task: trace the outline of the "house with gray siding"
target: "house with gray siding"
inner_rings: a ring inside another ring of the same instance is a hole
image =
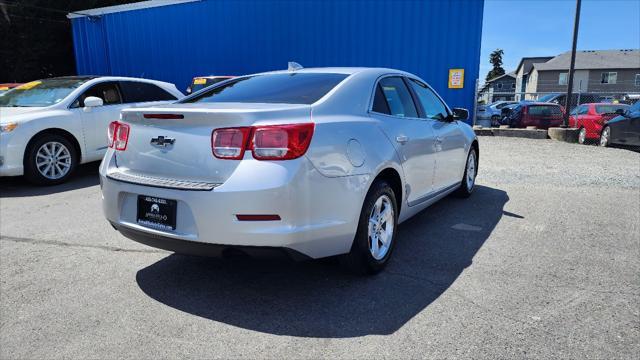
[[[587,92],[640,94],[640,49],[621,49],[619,50],[595,50],[577,51],[576,56],[573,88],[573,92]],[[563,92],[567,90],[568,80],[568,71],[570,63],[571,52],[565,52],[546,61],[538,62],[532,62],[526,78],[523,82],[525,92]],[[528,94],[526,98],[532,98]]]
[[[486,104],[492,103],[496,101],[513,101],[516,87],[516,80],[514,71],[496,77],[487,81],[478,92],[478,100]]]

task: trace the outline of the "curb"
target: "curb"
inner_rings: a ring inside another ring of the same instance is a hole
[[[578,139],[579,129],[571,128],[565,128],[553,127],[548,129],[548,134],[550,138],[554,140],[567,142],[572,143],[576,143]]]
[[[546,139],[548,138],[546,130],[538,129],[530,129],[508,128],[486,128],[474,127],[474,132],[479,136],[492,136],[513,137],[535,139]]]

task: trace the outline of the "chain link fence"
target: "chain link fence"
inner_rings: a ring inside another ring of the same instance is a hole
[[[484,96],[479,96],[475,107],[474,124],[484,127],[496,127],[502,125],[514,125],[505,119],[518,104],[523,104],[527,102],[540,102],[558,105],[563,114],[567,111],[575,118],[585,115],[589,112],[594,116],[599,110],[606,111],[613,111],[625,105],[632,105],[640,100],[640,89],[637,93],[621,92],[581,92],[573,93],[567,105],[567,93],[549,92],[525,92],[521,93],[507,92],[492,92],[490,97]],[[599,106],[597,111],[595,107],[581,106],[588,104],[610,104],[614,105],[621,104],[620,106]],[[548,115],[556,115],[557,110],[549,107]],[[569,126],[574,125],[570,121]]]

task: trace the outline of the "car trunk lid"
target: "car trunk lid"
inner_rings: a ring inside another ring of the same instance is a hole
[[[129,136],[126,150],[116,152],[117,171],[138,176],[192,182],[224,183],[236,168],[241,160],[220,159],[213,156],[210,137],[215,129],[232,127],[243,127],[257,125],[297,123],[310,121],[311,107],[307,105],[273,104],[215,103],[199,103],[197,104],[176,104],[169,106],[153,108],[129,109],[122,112],[122,122],[130,126]]]

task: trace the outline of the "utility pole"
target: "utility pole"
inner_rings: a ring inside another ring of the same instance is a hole
[[[563,119],[563,126],[564,128],[568,127],[569,114],[570,110],[573,87],[574,72],[576,52],[578,34],[579,24],[581,5],[581,0],[576,0],[576,6],[574,23],[573,38],[571,57],[570,66],[568,76],[568,84],[567,95],[565,105],[565,113]],[[576,104],[577,107],[580,104]]]

